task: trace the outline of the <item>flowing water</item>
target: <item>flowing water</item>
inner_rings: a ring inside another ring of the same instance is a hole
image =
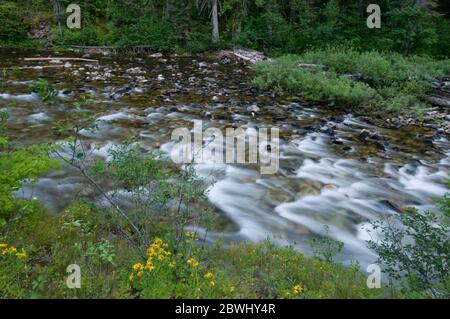
[[[368,221],[387,215],[399,213],[402,208],[410,206],[425,210],[435,210],[434,200],[446,193],[446,181],[450,166],[450,143],[445,137],[433,135],[432,131],[414,126],[392,129],[377,127],[362,118],[328,108],[303,103],[296,98],[277,98],[255,92],[248,83],[251,70],[243,65],[222,65],[207,57],[133,57],[99,56],[99,63],[70,62],[63,68],[54,61],[26,62],[23,57],[46,56],[46,53],[2,51],[0,55],[0,109],[8,112],[8,134],[16,143],[24,145],[61,140],[55,129],[56,123],[66,120],[73,107],[74,96],[81,92],[93,92],[96,100],[86,109],[99,126],[96,131],[85,130],[81,132],[93,155],[107,159],[109,148],[129,137],[134,137],[145,150],[159,149],[169,153],[175,143],[171,139],[172,130],[181,127],[193,128],[193,120],[203,120],[203,127],[216,127],[223,130],[228,127],[276,127],[280,129],[280,171],[274,175],[261,175],[257,165],[231,165],[207,163],[195,165],[198,173],[209,185],[208,198],[227,222],[222,232],[209,234],[211,239],[221,236],[228,240],[247,240],[256,241],[269,238],[280,244],[293,245],[300,250],[310,254],[308,241],[313,237],[324,233],[324,225],[329,225],[329,236],[345,242],[345,250],[339,259],[346,261],[357,259],[364,264],[373,261],[376,257],[366,246]],[[42,176],[37,184],[24,187],[20,195],[27,197],[35,197],[55,213],[59,212],[72,200],[84,192],[84,180],[67,166]],[[36,94],[30,93],[29,84],[38,78],[45,78],[60,91],[54,105],[46,105]],[[124,193],[124,206],[127,197]]]

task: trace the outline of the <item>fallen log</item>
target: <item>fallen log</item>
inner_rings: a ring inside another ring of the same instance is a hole
[[[41,57],[37,58],[24,58],[24,61],[50,61],[54,60],[63,61],[73,61],[92,62],[96,63],[100,62],[98,60],[82,58],[71,58],[49,57]]]
[[[253,64],[257,62],[263,61],[268,59],[262,52],[254,51],[256,50],[244,49],[235,49],[233,52],[234,55],[239,58],[245,61],[247,61]]]
[[[37,66],[29,66],[19,67],[19,69],[33,69],[37,70],[49,68],[60,68],[67,67],[66,65],[62,64],[58,65],[53,65]]]

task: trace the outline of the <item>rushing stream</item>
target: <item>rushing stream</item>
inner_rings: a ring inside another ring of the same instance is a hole
[[[38,53],[2,51],[0,57],[0,109],[8,112],[8,135],[16,142],[24,145],[61,140],[55,133],[55,123],[66,120],[66,114],[72,111],[73,96],[81,92],[93,92],[96,100],[87,109],[97,122],[98,130],[81,132],[95,155],[106,158],[110,147],[129,137],[135,137],[145,150],[160,149],[168,153],[175,143],[171,139],[172,130],[181,127],[193,128],[193,120],[203,120],[203,126],[223,129],[234,126],[255,127],[278,127],[280,131],[280,171],[274,175],[261,175],[257,166],[204,163],[196,165],[197,172],[210,183],[209,199],[230,224],[219,234],[210,234],[211,238],[222,236],[231,240],[261,240],[269,237],[278,243],[294,245],[300,250],[309,252],[308,239],[324,232],[324,225],[329,225],[329,236],[345,242],[345,252],[340,258],[345,261],[357,259],[365,263],[375,260],[374,254],[366,248],[365,241],[369,238],[366,229],[368,220],[395,213],[407,206],[435,211],[434,199],[446,193],[446,181],[450,166],[450,142],[427,129],[412,126],[395,129],[388,129],[375,126],[361,118],[323,107],[304,104],[297,99],[274,98],[267,94],[261,96],[248,85],[250,68],[238,64],[223,65],[212,59],[204,57],[137,57],[97,56],[99,63],[70,62],[63,67],[55,61],[25,62],[22,57],[36,57]],[[42,176],[38,184],[24,187],[22,196],[35,197],[56,214],[83,191],[83,179],[67,166]],[[54,105],[43,104],[37,95],[30,93],[29,84],[40,77],[46,79],[61,91]]]

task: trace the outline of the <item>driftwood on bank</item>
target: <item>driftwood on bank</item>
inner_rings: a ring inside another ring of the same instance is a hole
[[[61,57],[60,57],[40,57],[36,58],[24,58],[24,61],[74,61],[91,62],[96,63],[100,62],[98,60],[82,58]]]
[[[268,58],[261,52],[249,49],[235,49],[231,52],[238,58],[251,63],[253,64],[257,62],[268,60]]]
[[[18,68],[20,69],[35,69],[37,70],[42,69],[55,68],[59,68],[68,67],[67,65],[63,64],[59,64],[57,65],[53,65],[35,66],[26,66]]]

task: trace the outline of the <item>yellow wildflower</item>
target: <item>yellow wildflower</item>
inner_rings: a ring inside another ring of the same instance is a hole
[[[151,272],[155,270],[157,268],[155,266],[151,265],[146,265],[145,269]]]
[[[13,247],[10,247],[8,250],[8,251],[10,254],[15,253],[17,252],[17,248]]]
[[[144,272],[143,271],[139,271],[137,274],[137,277],[140,278],[143,276]]]
[[[197,261],[193,258],[189,258],[187,261],[187,263],[191,265],[194,268],[198,267],[199,263],[198,261]]]
[[[302,293],[303,289],[304,288],[300,285],[298,284],[294,286],[293,289],[293,293],[296,295],[298,295]]]
[[[208,282],[209,286],[213,287],[216,286],[216,282],[212,280],[211,282],[210,280],[209,284]]]
[[[213,278],[214,274],[211,272],[209,272],[205,274],[204,277],[204,278],[209,279]]]
[[[0,249],[1,247],[3,249],[8,247],[8,244],[5,243],[1,243],[0,245]]]
[[[195,232],[191,231],[192,232],[186,232],[185,236],[189,238],[193,238],[195,236]]]
[[[132,269],[136,271],[140,271],[143,270],[144,266],[140,263],[137,263],[133,265],[132,268]]]
[[[20,252],[16,254],[16,257],[19,259],[23,259],[27,258],[27,254],[24,252]]]
[[[230,289],[230,293],[234,293],[236,288],[233,286],[231,286]]]
[[[157,238],[154,239],[152,243],[152,246],[156,247],[160,247],[160,246],[164,245],[164,243],[162,239],[157,237]]]
[[[134,274],[130,274],[129,279],[129,281],[133,281],[134,279]]]

